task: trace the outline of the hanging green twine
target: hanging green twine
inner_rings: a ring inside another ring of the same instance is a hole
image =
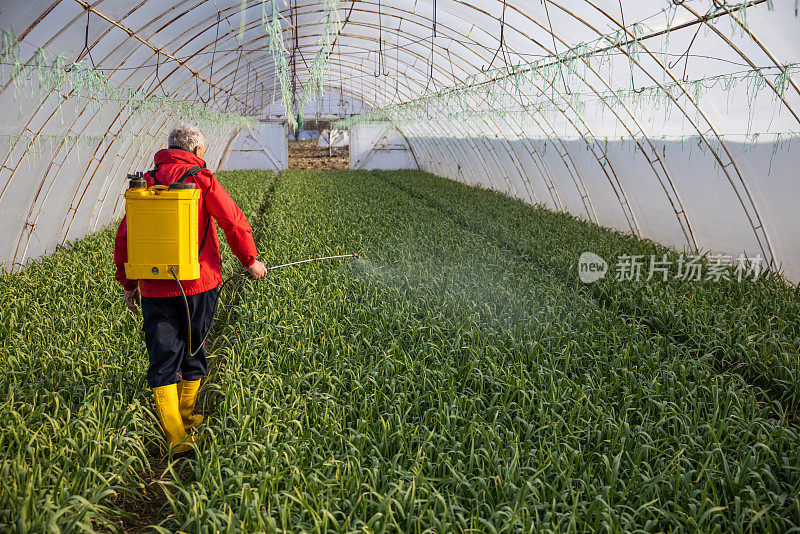
[[[253,125],[257,120],[253,117],[244,116],[228,113],[219,113],[203,107],[165,96],[149,96],[143,92],[129,87],[122,87],[112,84],[107,76],[93,67],[84,65],[82,61],[67,63],[61,55],[51,59],[43,49],[37,49],[30,60],[26,63],[22,61],[16,40],[8,31],[2,31],[3,50],[0,57],[3,61],[12,63],[12,81],[19,97],[25,95],[26,88],[32,91],[37,88],[41,91],[51,93],[56,98],[59,109],[70,99],[97,105],[116,101],[132,113],[149,112],[164,112],[176,114],[186,120],[205,125],[219,125],[225,127],[245,127]],[[76,113],[80,112],[76,106]]]
[[[277,3],[273,0],[272,5],[272,18],[267,22],[266,27],[269,37],[269,47],[275,67],[275,75],[278,79],[280,86],[282,103],[289,127],[296,130],[298,126],[295,116],[292,92],[287,58],[288,52],[285,46],[283,38],[283,30],[281,22],[281,17],[277,7]]]
[[[316,94],[323,95],[323,77],[335,39],[339,32],[341,27],[339,12],[340,5],[339,0],[324,0],[325,14],[325,26],[317,42],[317,51],[314,60],[309,68],[309,76],[304,86],[298,109],[298,116],[303,116],[312,98]]]

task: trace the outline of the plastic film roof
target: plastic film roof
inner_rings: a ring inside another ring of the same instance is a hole
[[[0,27],[16,38],[15,54],[6,54],[2,65],[0,173],[0,259],[16,265],[103,225],[120,213],[125,173],[146,169],[170,126],[181,117],[201,122],[210,140],[209,167],[216,165],[245,124],[235,117],[278,119],[286,98],[307,117],[343,118],[342,126],[393,125],[407,141],[420,168],[469,183],[496,188],[529,201],[684,249],[759,256],[794,280],[800,279],[800,216],[795,208],[799,195],[794,138],[800,129],[800,89],[796,83],[800,21],[795,0],[538,0],[508,1],[412,0],[326,1],[198,0],[178,2],[159,0],[63,0],[46,2],[0,1]],[[60,92],[41,82],[41,67],[57,59],[102,73],[119,93],[79,95],[83,78]],[[31,66],[26,84],[13,77],[20,64]],[[282,35],[282,53],[271,36]],[[304,90],[313,103],[303,107]],[[337,97],[319,97],[319,88]]]

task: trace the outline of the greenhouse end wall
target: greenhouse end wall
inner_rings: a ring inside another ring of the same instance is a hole
[[[220,166],[220,170],[255,169],[279,171],[288,168],[288,157],[287,128],[285,123],[264,123],[245,129],[240,130],[235,137],[228,150],[223,156]]]
[[[419,166],[410,148],[407,140],[397,128],[390,124],[361,124],[351,127],[349,145],[349,165],[351,169],[375,170],[418,169]]]

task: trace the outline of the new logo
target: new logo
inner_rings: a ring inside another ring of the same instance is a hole
[[[598,255],[591,252],[583,252],[579,258],[578,265],[578,274],[581,281],[588,284],[598,281],[604,277],[608,270],[608,264],[603,258]]]

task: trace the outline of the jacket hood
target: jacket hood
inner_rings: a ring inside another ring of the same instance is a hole
[[[204,169],[206,166],[205,161],[197,156],[192,152],[179,149],[163,149],[156,152],[154,159],[155,165],[176,164],[184,164],[190,166],[197,166]]]

